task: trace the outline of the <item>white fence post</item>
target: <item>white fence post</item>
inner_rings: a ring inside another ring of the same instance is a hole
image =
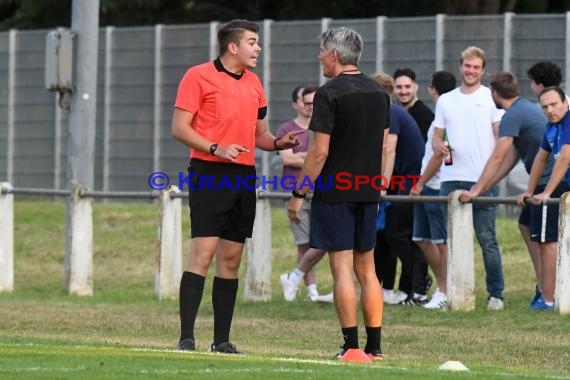
[[[560,200],[558,248],[557,257],[556,283],[555,294],[555,309],[561,314],[570,314],[570,192],[567,192],[562,195]]]
[[[86,296],[93,294],[93,251],[92,247],[93,237],[92,204],[91,198],[84,198],[80,197],[80,192],[88,190],[84,186],[78,185],[73,188],[69,202],[68,212],[71,214],[67,217],[70,222],[67,227],[66,236],[64,267],[64,287],[66,292],[71,295]]]
[[[447,269],[448,270],[447,281],[447,293],[450,309],[455,310],[469,311],[475,309],[475,278],[473,237],[472,203],[462,204],[459,200],[459,196],[463,191],[453,191],[449,196],[448,201],[448,243],[449,249]]]
[[[14,263],[13,259],[14,239],[14,225],[13,221],[14,215],[13,198],[13,194],[10,192],[3,194],[2,190],[11,191],[12,187],[10,183],[2,182],[0,185],[0,292],[12,292],[14,285]]]
[[[269,301],[271,298],[271,266],[272,254],[271,249],[272,245],[271,236],[271,213],[270,200],[257,198],[256,213],[252,239],[247,239],[246,248],[246,264],[245,277],[244,300],[263,301]]]
[[[157,269],[155,279],[155,295],[160,299],[177,299],[182,270],[182,239],[181,198],[170,198],[171,194],[177,194],[181,192],[178,187],[173,185],[161,192],[160,222],[158,234],[159,242],[159,250],[157,260]]]

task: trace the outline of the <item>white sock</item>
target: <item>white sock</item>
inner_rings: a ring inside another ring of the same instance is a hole
[[[299,284],[304,277],[305,273],[300,270],[297,268],[295,268],[295,269],[293,272],[289,273],[289,279],[294,282],[298,284]]]
[[[316,283],[314,283],[307,286],[307,290],[310,295],[318,295],[318,292]]]

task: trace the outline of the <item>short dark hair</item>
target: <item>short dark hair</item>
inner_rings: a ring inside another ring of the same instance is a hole
[[[562,80],[562,76],[560,67],[556,64],[550,61],[542,61],[532,65],[527,71],[528,78],[532,80],[537,84],[541,84],[545,87],[559,86]]]
[[[451,72],[445,71],[437,71],[432,75],[431,84],[432,88],[439,94],[437,95],[442,95],[456,88],[456,84],[457,82],[455,76]]]
[[[538,98],[540,102],[541,97],[545,94],[545,93],[553,91],[557,93],[560,97],[560,98],[563,103],[566,99],[566,95],[564,91],[558,86],[549,86],[551,87],[547,87],[540,93]]]
[[[291,94],[292,98],[292,102],[295,103],[299,98],[299,94],[300,90],[304,89],[306,87],[302,85],[299,86],[295,87]]]
[[[410,68],[401,68],[403,69],[398,69],[394,72],[393,77],[394,80],[402,76],[406,76],[410,78],[411,80],[415,82],[416,80],[416,73]]]
[[[513,99],[519,95],[518,85],[518,81],[515,75],[508,71],[504,71],[496,74],[491,78],[490,85],[491,89],[495,91],[504,99]]]
[[[311,94],[317,91],[317,87],[313,86],[307,86],[305,87],[304,87],[302,92],[301,95],[304,98],[305,95]]]
[[[234,43],[239,44],[239,41],[245,31],[250,31],[259,34],[259,26],[253,22],[246,20],[241,19],[237,19],[229,22],[220,29],[217,34],[217,38],[219,47],[219,55],[221,56],[227,52],[229,43]]]

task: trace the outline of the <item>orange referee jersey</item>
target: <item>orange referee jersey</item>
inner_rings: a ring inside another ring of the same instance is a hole
[[[248,148],[249,152],[239,156],[236,163],[251,166],[255,165],[255,132],[259,109],[266,107],[267,103],[261,83],[256,74],[246,70],[239,76],[225,70],[219,59],[187,69],[179,85],[174,107],[190,112],[194,115],[191,125],[199,134],[215,143],[222,145],[238,144]],[[190,157],[213,162],[229,162],[208,153],[190,149]]]

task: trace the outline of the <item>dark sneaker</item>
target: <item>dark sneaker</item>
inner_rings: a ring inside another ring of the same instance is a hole
[[[418,295],[414,296],[409,296],[404,300],[399,303],[399,305],[412,305],[421,306],[427,303],[428,303],[428,301],[427,296],[423,295],[417,296]]]
[[[348,348],[346,348],[343,346],[341,346],[341,350],[333,357],[333,359],[340,360],[345,355],[348,350]]]
[[[366,350],[365,348],[365,352],[368,357],[373,361],[377,360],[381,360],[383,359],[383,355],[380,349]]]
[[[213,342],[209,350],[209,352],[213,352],[231,354],[237,354],[241,353],[237,350],[235,345],[231,343],[227,342],[224,342],[217,345],[216,346]]]
[[[427,295],[433,283],[433,278],[428,274],[425,279],[425,290],[426,291],[423,293]]]
[[[187,338],[180,341],[177,346],[176,349],[182,351],[196,351],[195,340],[191,338]]]
[[[541,296],[535,303],[530,306],[530,309],[534,311],[553,311],[554,309],[554,304],[550,305],[547,305],[543,298]]]
[[[535,288],[535,293],[530,303],[530,307],[532,308],[535,303],[542,297],[542,294],[537,285]]]

